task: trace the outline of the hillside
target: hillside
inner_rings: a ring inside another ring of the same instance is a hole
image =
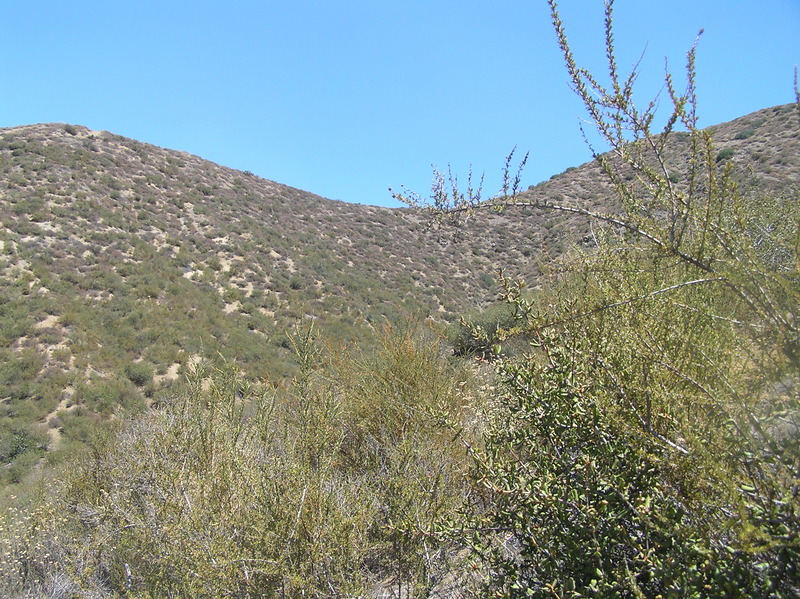
[[[789,188],[795,191],[800,179],[800,139],[797,132],[796,122],[799,117],[796,105],[790,104],[761,110],[728,122],[709,127],[717,154],[716,159],[718,163],[727,162],[734,166],[739,185],[746,193],[757,188],[760,194],[766,192],[785,193]],[[604,177],[596,163],[588,163],[576,168],[571,168],[530,189],[526,195],[532,199],[564,200],[567,204],[577,201],[587,202],[601,210],[614,209],[608,202],[609,193],[604,185]],[[675,179],[679,182],[685,174],[689,152],[686,143],[687,135],[677,131],[669,140],[665,153],[673,170]]]
[[[635,145],[620,148],[640,161],[615,171],[624,212],[593,162],[529,188],[514,208],[492,198],[454,228],[430,227],[430,209],[390,210],[335,202],[179,153],[71,125],[38,125],[0,131],[2,245],[0,274],[0,594],[17,597],[202,596],[458,596],[463,589],[523,590],[526,596],[676,596],[691,588],[712,596],[796,596],[800,411],[797,254],[798,113],[793,106],[771,108],[713,128],[707,178],[691,183],[686,133],[670,136],[658,176],[650,178]],[[437,333],[463,312],[475,312],[486,328],[508,323],[495,339],[449,338],[456,354],[483,349],[484,365],[448,352]],[[511,291],[504,306],[490,306],[497,292],[490,272],[500,267],[527,279],[534,291]],[[617,231],[600,231],[563,207],[620,214]],[[655,183],[652,203],[635,197],[648,181]]]
[[[441,324],[491,299],[495,292],[492,272],[499,259],[527,275],[536,268],[520,232],[507,235],[507,222],[499,217],[464,250],[454,250],[434,235],[425,234],[425,222],[416,213],[334,202],[238,171],[223,168],[193,156],[70,125],[34,125],[0,132],[0,221],[0,254],[1,422],[0,454],[7,480],[19,480],[43,448],[86,439],[94,423],[124,410],[138,410],[170,393],[170,385],[201,360],[233,360],[251,376],[280,384],[296,372],[288,333],[312,320],[325,337],[340,343],[361,342],[388,319],[431,317]]]
[[[491,243],[470,245],[468,260],[423,232],[423,223],[413,213],[330,201],[238,171],[222,168],[188,155],[156,148],[108,134],[62,125],[42,125],[5,131],[2,135],[4,274],[29,290],[25,297],[40,297],[70,314],[63,302],[91,305],[97,319],[124,298],[155,312],[162,310],[208,320],[222,318],[278,342],[285,330],[304,317],[322,318],[324,325],[348,326],[395,313],[401,305],[411,313],[438,314],[444,317],[487,300],[490,281],[478,282],[494,267],[499,252],[510,265],[529,270],[515,235],[509,235],[501,218],[484,235]],[[56,324],[44,307],[35,319],[19,324],[27,333],[39,323]],[[72,328],[88,330],[93,323],[75,322]]]
[[[73,125],[43,124],[0,130],[0,288],[0,416],[2,423],[0,454],[8,480],[18,480],[44,447],[55,447],[62,439],[82,441],[93,423],[125,409],[140,410],[166,392],[195,362],[223,357],[237,362],[250,375],[280,383],[295,372],[288,334],[300,323],[312,321],[325,337],[340,342],[363,342],[377,324],[411,315],[444,324],[495,299],[497,291],[493,273],[501,267],[534,283],[565,251],[585,245],[590,225],[579,219],[545,213],[497,214],[464,224],[457,241],[451,234],[428,230],[424,215],[418,211],[354,205],[329,200],[192,156]],[[748,177],[740,184],[783,193],[800,180],[800,140],[786,119],[797,118],[792,106],[770,108],[712,128],[720,159],[747,166]],[[589,163],[559,174],[525,192],[526,197],[588,202],[600,210],[614,210],[612,195],[595,164]],[[670,147],[678,165],[685,151],[678,133]]]

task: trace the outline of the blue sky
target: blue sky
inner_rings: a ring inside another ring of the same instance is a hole
[[[486,193],[497,192],[504,156],[515,146],[531,154],[522,182],[527,186],[590,159],[578,127],[584,112],[569,87],[544,0],[315,0],[229,0],[225,2],[170,0],[0,0],[0,127],[46,122],[79,124],[193,154],[334,199],[370,204],[394,205],[387,187],[428,190],[432,165],[451,168],[465,178],[470,164],[486,174]],[[725,121],[758,109],[793,101],[793,67],[800,62],[800,0],[617,0],[615,11],[620,66],[629,67],[645,52],[641,67],[642,101],[660,90],[665,58],[678,75],[699,29],[705,29],[698,51],[699,112],[703,126]],[[602,0],[561,0],[562,16],[579,62],[603,72]]]

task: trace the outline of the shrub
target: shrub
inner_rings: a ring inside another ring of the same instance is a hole
[[[106,416],[125,410],[133,412],[141,410],[144,406],[144,399],[139,391],[128,381],[113,378],[106,380],[94,380],[77,386],[74,398],[75,403],[84,405],[90,410]]]
[[[124,370],[127,377],[132,383],[138,387],[143,387],[152,382],[154,371],[152,365],[144,362],[132,362],[125,366]]]
[[[612,2],[606,2],[605,36],[610,80],[607,86],[575,62],[554,0],[549,0],[554,27],[574,87],[611,151],[594,157],[618,195],[619,213],[597,213],[592,207],[530,202],[516,193],[516,183],[490,202],[435,183],[431,211],[440,223],[461,215],[523,207],[590,217],[596,224],[597,248],[575,259],[546,290],[525,298],[522,285],[506,280],[504,295],[524,321],[515,328],[537,340],[534,348],[516,360],[499,360],[495,367],[504,384],[484,447],[474,448],[475,482],[487,490],[467,522],[455,521],[449,532],[472,549],[486,568],[489,594],[516,597],[796,596],[798,592],[800,512],[797,507],[800,417],[800,358],[797,202],[778,202],[740,196],[732,179],[731,148],[715,152],[710,133],[697,128],[694,47],[688,54],[686,91],[679,93],[670,74],[665,81],[673,106],[662,130],[653,130],[655,103],[640,113],[632,95],[637,73],[619,74],[614,49]],[[666,142],[679,123],[690,155],[684,165],[686,185],[673,184],[663,166],[667,163]]]
[[[232,364],[192,373],[188,385],[159,398],[159,407],[135,420],[117,420],[112,430],[90,438],[91,418],[80,409],[59,414],[65,438],[86,437],[91,450],[63,476],[65,484],[31,530],[8,552],[10,562],[32,547],[46,546],[48,555],[59,555],[58,565],[10,572],[4,585],[39,586],[56,573],[66,576],[76,590],[89,591],[102,580],[107,593],[159,596],[362,596],[379,588],[405,595],[427,595],[441,574],[431,535],[435,520],[459,506],[464,488],[464,454],[452,445],[450,432],[436,426],[438,413],[463,416],[455,386],[465,382],[430,339],[410,333],[387,338],[379,352],[357,352],[329,367],[310,328],[288,338],[299,366],[291,386],[283,390],[248,382]]]
[[[718,163],[723,161],[728,160],[735,154],[734,148],[726,148],[719,151],[716,156],[715,161]]]
[[[37,453],[45,449],[47,445],[47,436],[37,432],[33,432],[29,426],[5,418],[0,421],[0,463],[9,464],[21,455],[32,451]]]
[[[727,597],[732,596],[790,596],[798,590],[792,576],[799,557],[788,530],[796,525],[796,513],[780,500],[771,516],[789,528],[776,535],[775,524],[763,519],[752,487],[741,506],[749,524],[728,521],[723,512],[736,502],[737,491],[709,480],[723,473],[699,468],[715,490],[707,488],[701,505],[696,503],[698,486],[691,490],[676,484],[675,471],[686,469],[694,477],[705,457],[682,453],[656,437],[631,428],[604,399],[605,393],[595,382],[597,375],[583,369],[594,361],[590,345],[574,339],[565,342],[556,332],[538,338],[535,351],[520,361],[499,366],[504,383],[502,406],[485,440],[485,447],[475,453],[474,479],[486,489],[488,499],[466,527],[456,529],[483,559],[490,575],[488,591],[510,597],[681,596]],[[796,464],[797,450],[785,445],[781,455]]]

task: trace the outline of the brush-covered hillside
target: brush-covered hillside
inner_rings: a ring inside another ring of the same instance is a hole
[[[292,370],[285,362],[285,333],[306,318],[338,339],[357,337],[365,325],[404,313],[451,321],[459,312],[484,304],[493,294],[492,272],[499,263],[519,273],[536,273],[535,223],[521,230],[500,218],[469,232],[472,242],[454,249],[426,232],[424,219],[414,212],[339,203],[190,156],[70,125],[38,125],[0,132],[0,168],[2,172],[2,272],[6,306],[2,330],[3,346],[38,352],[65,369],[75,360],[79,369],[103,373],[125,362],[144,360],[162,374],[174,363],[184,364],[191,354],[222,352],[263,374],[279,377]]]
[[[705,589],[699,596],[793,596],[797,591],[798,362],[797,209],[800,145],[797,106],[769,108],[711,129],[642,136],[639,145],[611,139],[613,152],[513,195],[442,212],[435,206],[388,209],[335,202],[194,157],[72,125],[34,125],[0,131],[0,553],[0,591],[12,597],[219,596],[458,596],[467,587],[494,596],[681,596],[681,589]],[[473,327],[456,324],[460,315],[473,313]],[[505,307],[491,306],[502,289]]]
[[[3,423],[0,450],[5,476],[17,480],[44,447],[54,447],[62,438],[84,439],[88,423],[128,409],[142,409],[201,360],[235,360],[250,376],[279,382],[292,376],[297,368],[288,334],[309,321],[324,337],[342,343],[366,343],[377,325],[410,317],[426,318],[445,325],[497,298],[496,271],[502,267],[511,277],[522,276],[532,285],[557,267],[558,258],[573,249],[592,245],[590,222],[580,217],[521,209],[465,221],[457,231],[432,229],[424,211],[353,205],[326,199],[192,156],[73,125],[47,124],[0,130],[0,353],[0,405]],[[795,129],[786,125],[792,105],[764,110],[712,128],[719,160],[737,165],[743,189],[780,189],[798,182],[800,143]],[[559,174],[521,194],[526,200],[590,206],[601,211],[615,211],[614,195],[595,162]],[[668,146],[676,165],[685,164],[686,136],[676,133]]]
[[[480,234],[489,244],[477,241],[456,251],[426,231],[424,219],[412,212],[336,202],[183,154],[71,125],[36,125],[0,131],[0,287],[0,406],[3,422],[0,449],[4,477],[17,479],[42,447],[85,437],[92,422],[126,410],[138,410],[165,393],[201,360],[235,360],[250,376],[283,383],[297,371],[288,333],[313,321],[316,331],[340,343],[361,343],[388,320],[430,317],[441,324],[488,301],[495,293],[492,273],[499,261],[521,273],[535,273],[535,258],[524,235],[534,229],[513,232],[500,217]]]
[[[719,165],[731,165],[735,179],[744,193],[765,195],[774,192],[781,193],[800,183],[800,160],[797,153],[800,148],[800,141],[795,123],[797,116],[797,107],[794,103],[760,110],[728,122],[708,127],[716,154],[714,158]],[[556,199],[562,198],[572,202],[579,200],[596,202],[598,206],[608,208],[608,204],[602,204],[602,199],[608,200],[609,195],[601,195],[598,190],[603,189],[604,178],[596,163],[588,163],[578,168],[571,168],[530,190],[533,197]],[[676,132],[669,136],[664,153],[670,170],[670,178],[677,184],[685,179],[690,163],[690,150],[688,133]]]

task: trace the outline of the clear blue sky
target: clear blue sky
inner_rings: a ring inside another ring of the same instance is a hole
[[[577,127],[583,112],[569,87],[551,27],[545,0],[214,0],[0,0],[0,127],[46,122],[79,124],[193,154],[334,199],[371,204],[392,205],[387,188],[404,186],[423,192],[429,188],[432,164],[466,175],[469,165],[486,173],[488,194],[497,191],[503,159],[512,146],[532,154],[522,182],[527,186],[590,158]],[[700,28],[706,29],[699,47],[698,72],[701,124],[710,125],[793,99],[793,69],[800,61],[800,0],[617,0],[616,8],[620,66],[632,65],[645,50],[641,81],[651,94],[659,89],[666,57],[672,70],[681,73],[685,54]],[[602,0],[561,0],[563,17],[579,61],[602,70]]]

